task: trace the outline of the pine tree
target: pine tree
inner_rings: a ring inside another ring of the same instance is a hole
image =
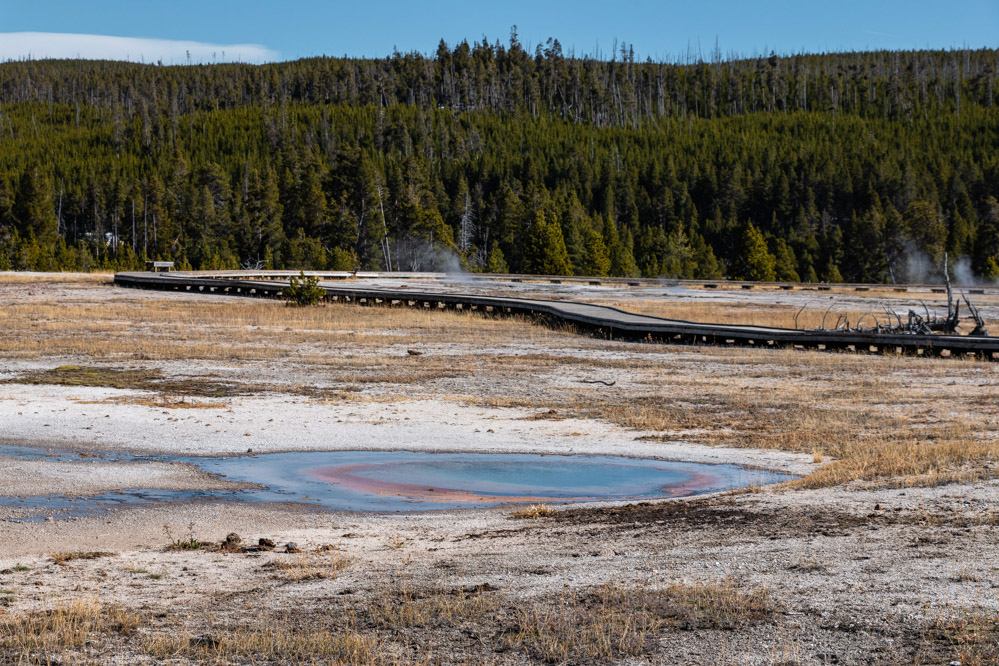
[[[692,239],[693,260],[695,265],[694,276],[695,279],[720,279],[723,275],[722,266],[718,261],[711,246],[707,243],[703,236],[695,233]]]
[[[548,221],[542,211],[538,211],[535,215],[534,222],[527,234],[524,250],[526,272],[541,275],[572,275],[572,270],[559,225],[553,221]]]
[[[322,177],[319,166],[311,165],[303,171],[297,194],[292,210],[292,221],[310,237],[327,239],[331,245],[339,246],[353,241],[356,234],[357,219],[348,214],[336,216],[330,221],[327,197],[322,187]],[[335,201],[334,210],[337,204],[344,205],[342,201]]]
[[[907,208],[903,216],[907,228],[912,238],[917,244],[918,249],[926,253],[932,266],[941,264],[946,246],[948,230],[943,217],[935,205],[926,201],[913,201]]]
[[[975,262],[977,270],[990,279],[999,278],[994,268],[999,262],[999,200],[990,195],[984,202],[984,212],[978,232],[978,240],[976,244]]]
[[[661,262],[661,274],[671,278],[681,278],[688,279],[693,278],[696,273],[696,262],[686,234],[681,226],[667,237],[664,251]]]
[[[15,197],[13,189],[6,178],[0,176],[0,230],[13,229],[15,225],[14,209],[15,203]]]
[[[22,238],[34,237],[41,245],[54,243],[58,231],[51,189],[48,180],[37,167],[27,167],[22,174],[13,206],[13,214],[15,226]]]
[[[490,252],[487,259],[484,270],[488,273],[496,273],[498,274],[509,273],[509,268],[501,250],[498,246],[494,246]]]
[[[779,281],[799,282],[800,278],[795,267],[796,263],[793,252],[783,238],[776,238],[773,242],[775,265],[775,279]]]
[[[986,260],[982,276],[989,280],[994,281],[999,280],[999,257],[993,256]]]
[[[265,266],[269,264],[273,267],[276,255],[284,241],[281,206],[279,202],[279,194],[275,174],[269,168],[263,175],[254,170],[248,176],[247,196],[244,205],[241,228],[242,254],[244,259],[252,264],[262,262]]]
[[[835,262],[830,257],[822,273],[822,281],[829,283],[842,283],[844,280]]]
[[[577,274],[587,276],[606,276],[610,270],[611,262],[608,250],[601,235],[592,229],[586,229],[583,233],[584,238],[581,262],[576,268]]]
[[[743,233],[740,245],[739,253],[735,268],[737,275],[744,279],[758,281],[776,281],[776,259],[769,251],[763,235],[751,222],[746,227]]]

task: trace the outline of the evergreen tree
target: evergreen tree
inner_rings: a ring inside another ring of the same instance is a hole
[[[6,178],[0,177],[0,231],[13,229],[16,223],[14,214],[15,200],[14,192],[9,182]]]
[[[602,254],[590,231],[600,234],[614,275],[719,277],[740,274],[744,231],[750,222],[768,241],[778,276],[873,281],[904,280],[916,249],[932,264],[944,253],[971,257],[977,273],[987,275],[999,255],[988,200],[999,192],[999,74],[996,49],[805,55],[686,65],[568,57],[553,40],[529,55],[518,42],[439,45],[435,56],[409,54],[377,59],[319,58],[260,66],[153,67],[137,64],[54,60],[0,63],[0,87],[5,91],[0,148],[0,263],[14,267],[108,268],[131,265],[143,256],[202,266],[358,266],[488,264],[495,248],[514,271],[527,270],[526,247],[538,212],[558,224],[571,268],[602,271]]]
[[[48,180],[37,167],[28,167],[22,174],[13,205],[13,214],[15,227],[22,238],[33,238],[42,245],[54,243],[57,235],[57,223],[50,185]]]
[[[909,204],[904,214],[904,221],[907,228],[918,249],[925,253],[932,265],[941,264],[946,246],[948,231],[943,217],[935,205],[929,202],[916,200]]]
[[[268,169],[263,175],[253,170],[248,178],[247,196],[242,217],[242,227],[240,235],[242,242],[242,254],[253,265],[263,263],[264,267],[274,267],[277,254],[284,243],[281,206],[279,202],[279,192],[275,176],[272,170]]]
[[[609,253],[601,235],[592,229],[587,229],[583,232],[584,238],[582,255],[579,264],[575,266],[578,275],[591,276],[606,276],[611,266]]]
[[[677,229],[668,236],[667,252],[662,262],[663,274],[672,277],[687,279],[693,279],[697,273],[697,261],[694,255],[694,251],[690,244],[689,239],[681,224]]]
[[[999,263],[999,201],[993,196],[988,196],[984,203],[984,210],[980,227],[978,231],[978,239],[977,250],[975,258],[978,270],[987,278],[993,280],[999,278],[999,271],[994,270]]]
[[[498,246],[495,246],[490,252],[484,270],[488,273],[508,273],[509,269],[502,252]]]
[[[542,275],[570,275],[572,270],[560,228],[556,222],[546,220],[545,215],[542,211],[538,211],[535,216],[533,225],[528,231],[524,249],[525,263],[524,267],[527,273]]]
[[[739,253],[735,267],[736,275],[744,279],[756,281],[776,281],[776,258],[769,252],[763,234],[751,223],[746,226],[742,236]]]
[[[775,261],[775,279],[779,281],[799,282],[800,278],[795,267],[796,261],[793,252],[783,238],[776,238],[773,242],[773,254]]]
[[[692,240],[693,260],[695,267],[693,277],[697,279],[720,279],[723,275],[723,270],[721,265],[718,261],[711,247],[700,234],[694,234]]]
[[[829,283],[842,283],[844,280],[834,260],[830,258],[825,267],[822,274],[822,281]]]

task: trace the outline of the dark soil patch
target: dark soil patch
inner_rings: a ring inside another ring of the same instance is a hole
[[[8,380],[7,383],[72,386],[88,386],[150,391],[173,395],[188,395],[202,397],[228,397],[247,393],[235,384],[197,378],[187,379],[165,379],[159,369],[133,368],[122,369],[71,365],[64,365],[52,369],[30,372]]]
[[[669,501],[658,503],[644,502],[609,508],[570,509],[554,515],[556,521],[577,525],[605,524],[618,527],[699,530],[703,529],[737,531],[767,538],[784,538],[797,535],[843,536],[851,529],[868,526],[889,524],[891,517],[886,515],[872,515],[862,516],[830,511],[783,509],[777,512],[754,508],[731,499],[704,499],[685,501]]]

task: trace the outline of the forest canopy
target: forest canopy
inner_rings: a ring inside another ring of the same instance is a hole
[[[441,43],[433,56],[397,53],[382,59],[318,58],[257,66],[241,64],[166,66],[107,61],[33,60],[0,63],[0,270],[78,270],[135,268],[145,259],[171,260],[196,269],[246,268],[443,270],[663,277],[884,282],[935,279],[945,252],[960,279],[999,279],[999,50],[838,53],[723,60],[717,55],[684,63],[639,62],[625,45],[610,60],[566,55],[556,39],[527,52],[513,33],[509,43]]]

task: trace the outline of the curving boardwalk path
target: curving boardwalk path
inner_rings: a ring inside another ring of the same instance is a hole
[[[313,273],[318,276],[341,280],[336,282],[324,281],[320,283],[330,300],[382,305],[479,310],[501,314],[523,314],[569,324],[611,338],[666,343],[736,345],[853,351],[857,352],[962,357],[970,355],[989,360],[999,360],[999,338],[976,336],[941,335],[881,334],[841,331],[823,331],[702,323],[637,314],[611,307],[577,302],[397,288],[377,288],[341,281],[350,273]],[[258,297],[280,297],[282,288],[296,272],[289,271],[245,272],[132,272],[115,274],[114,283],[120,286],[146,289],[203,292]]]

